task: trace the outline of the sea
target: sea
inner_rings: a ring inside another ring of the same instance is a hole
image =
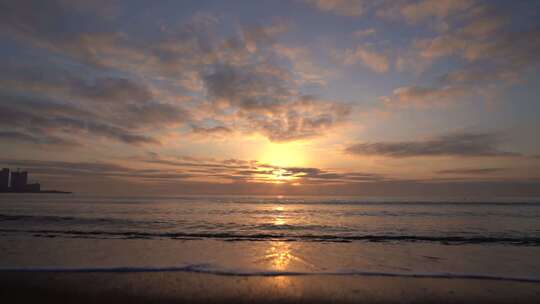
[[[232,276],[322,275],[454,278],[540,282],[540,198],[344,197],[252,196],[181,196],[127,197],[66,194],[0,194],[0,270],[12,271],[104,272],[190,272]]]

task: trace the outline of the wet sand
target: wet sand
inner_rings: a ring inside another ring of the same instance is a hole
[[[268,277],[248,276],[228,276],[208,274],[177,272],[137,273],[61,273],[39,272],[6,272],[0,272],[0,298],[3,303],[540,303],[540,284],[536,283],[466,279],[399,278],[389,277],[338,276],[311,275],[307,276],[274,276]]]

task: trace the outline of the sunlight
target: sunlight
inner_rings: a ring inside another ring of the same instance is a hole
[[[274,225],[284,225],[287,223],[285,217],[282,216],[282,212],[285,211],[285,207],[283,206],[276,206],[272,209],[275,211],[279,212],[279,213],[274,219]]]
[[[270,176],[271,181],[275,183],[284,183],[291,180],[295,179],[295,177],[293,176],[288,175],[286,170],[282,169],[275,169]]]
[[[287,167],[294,166],[303,166],[307,164],[308,160],[305,151],[305,146],[300,143],[296,142],[294,143],[270,143],[265,146],[259,158],[262,163],[270,164],[270,165]],[[279,172],[275,172],[274,175],[279,176]]]
[[[265,260],[270,261],[271,267],[276,270],[286,270],[291,262],[294,258],[290,250],[290,244],[283,242],[273,242],[272,246],[268,248],[265,254]]]
[[[291,251],[289,243],[281,242],[272,242],[271,246],[266,250],[264,258],[265,260],[269,261],[270,265],[269,266],[274,270],[280,271],[284,271],[289,270],[290,263],[295,259]],[[286,276],[276,276],[272,278],[276,288],[280,289],[284,289],[289,287],[291,283],[290,278]]]
[[[273,283],[275,284],[275,288],[280,289],[286,289],[290,287],[291,283],[291,278],[288,276],[276,276],[272,278]],[[299,290],[298,292],[300,292]]]
[[[274,220],[274,225],[277,225],[278,226],[286,224],[286,220],[283,218],[278,216],[278,218],[277,216]]]

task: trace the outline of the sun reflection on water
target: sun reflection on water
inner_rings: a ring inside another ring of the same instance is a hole
[[[300,257],[296,256],[293,249],[293,243],[285,241],[276,241],[278,240],[268,242],[268,246],[265,250],[263,255],[259,261],[264,263],[267,268],[276,271],[287,271],[300,265],[309,267],[313,266]],[[270,207],[272,214],[272,225],[277,226],[289,225],[290,217],[287,216],[288,206],[276,204],[276,205]],[[286,229],[289,227],[273,227],[276,229]]]
[[[288,276],[276,276],[272,278],[273,283],[275,284],[275,288],[280,289],[287,289],[292,285],[291,278]]]
[[[277,212],[277,214],[274,218],[273,226],[274,225],[279,226],[287,224],[287,222],[285,217],[283,214],[284,211],[286,211],[284,206],[274,206],[272,210]]]
[[[287,270],[289,265],[295,258],[291,252],[290,248],[290,244],[285,242],[272,242],[270,247],[266,250],[265,254],[264,259],[270,262],[270,267],[274,270],[278,270],[280,271]]]
[[[278,226],[285,225],[286,223],[286,219],[282,217],[276,217],[273,224]]]

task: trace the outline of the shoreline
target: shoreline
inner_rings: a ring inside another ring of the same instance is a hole
[[[74,267],[37,267],[33,268],[21,267],[0,267],[0,273],[24,273],[73,274],[133,274],[156,273],[172,273],[203,274],[227,277],[253,277],[257,278],[270,277],[278,277],[282,276],[291,277],[370,277],[414,279],[439,279],[493,281],[509,282],[530,283],[540,284],[540,277],[510,276],[500,276],[484,274],[464,273],[436,272],[429,273],[425,272],[410,273],[402,272],[349,271],[320,272],[261,270],[246,271],[214,268],[210,268],[199,265],[188,265],[186,266],[176,267],[172,266],[168,267],[84,267],[80,268]]]
[[[28,303],[32,302],[47,303],[69,302],[86,303],[180,303],[184,302],[197,303],[384,303],[538,303],[540,299],[540,284],[536,283],[447,278],[413,278],[370,276],[334,276],[330,275],[296,276],[284,275],[268,277],[260,276],[241,277],[201,273],[158,272],[148,273],[115,273],[107,272],[95,273],[23,272],[0,271],[0,297],[11,302]]]

